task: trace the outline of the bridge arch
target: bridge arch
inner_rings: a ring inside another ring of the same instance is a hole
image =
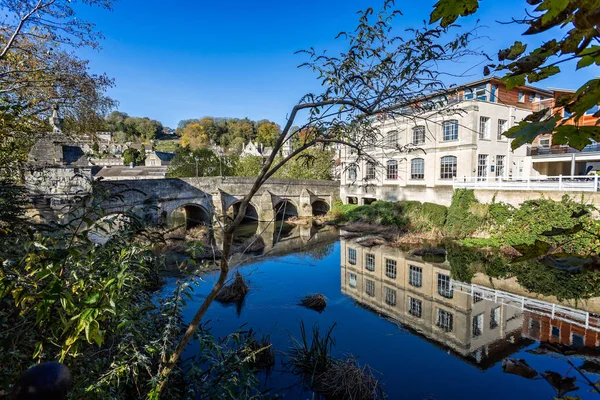
[[[211,219],[209,211],[201,205],[194,203],[187,203],[175,208],[171,213],[171,224],[177,226],[185,226],[185,230],[202,225],[211,225]]]
[[[291,217],[298,217],[298,208],[296,204],[292,201],[288,199],[282,199],[273,207],[274,211],[276,220],[283,220],[287,219]]]
[[[113,236],[118,232],[126,229],[132,222],[131,218],[123,212],[116,211],[106,215],[102,216],[95,221],[94,221],[92,225],[88,227],[87,234],[88,237],[93,243],[104,244]]]
[[[258,221],[259,219],[258,208],[253,203],[249,203],[246,208],[244,219],[246,221]],[[239,213],[241,202],[242,201],[234,202],[231,206],[232,212],[233,212],[232,217],[235,218]]]
[[[326,215],[329,211],[330,210],[330,206],[327,201],[326,201],[322,199],[317,199],[312,202],[311,207],[313,217],[314,216],[321,216]]]

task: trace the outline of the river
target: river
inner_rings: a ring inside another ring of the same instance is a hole
[[[238,268],[251,289],[241,307],[213,303],[206,316],[214,335],[223,336],[244,326],[269,335],[276,351],[277,365],[269,375],[261,375],[262,388],[271,388],[291,399],[311,399],[312,393],[300,384],[299,378],[285,371],[283,362],[290,347],[290,335],[298,337],[300,320],[308,327],[318,324],[323,330],[336,323],[333,333],[336,340],[334,356],[353,355],[376,371],[389,399],[554,399],[556,390],[540,376],[529,379],[502,371],[502,361],[507,358],[523,359],[538,372],[553,371],[563,376],[575,376],[578,389],[567,394],[583,398],[598,398],[584,379],[569,363],[586,367],[596,360],[600,365],[599,350],[600,329],[594,313],[562,307],[556,302],[530,303],[528,299],[536,296],[535,292],[521,298],[516,281],[495,292],[490,284],[472,286],[470,282],[461,283],[450,279],[450,264],[444,260],[415,256],[411,250],[381,246],[367,247],[352,239],[338,238],[337,232],[294,236],[294,228],[286,231],[289,239],[285,251],[274,251],[280,244],[273,246],[268,255]],[[207,273],[187,304],[185,319],[190,319],[216,279],[217,273]],[[319,292],[328,298],[327,308],[321,313],[298,306],[300,297]],[[570,346],[568,357],[547,349],[549,344]],[[164,289],[166,294],[174,289],[176,278],[169,278]],[[594,382],[600,379],[599,375],[589,370],[584,374]],[[578,306],[589,309],[597,303],[591,301]],[[494,281],[475,276],[478,283]],[[191,355],[197,348],[197,344],[186,351]],[[294,237],[298,237],[295,247],[289,244]]]

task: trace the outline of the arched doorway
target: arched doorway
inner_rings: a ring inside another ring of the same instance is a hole
[[[328,204],[328,203],[323,200],[317,200],[312,203],[312,215],[315,216],[322,216],[327,214],[330,208]]]
[[[185,226],[186,230],[201,225],[211,225],[211,219],[209,213],[201,206],[194,204],[189,204],[187,205],[181,206],[174,210],[171,217],[172,226]]]
[[[258,213],[256,207],[251,204],[248,204],[246,208],[244,217],[244,221],[258,221],[259,218]],[[233,207],[233,218],[237,217],[239,213],[241,202],[236,202],[238,203],[233,204],[232,209]]]
[[[292,217],[298,216],[297,208],[294,203],[287,199],[281,201],[275,205],[274,209],[277,220],[281,221]]]

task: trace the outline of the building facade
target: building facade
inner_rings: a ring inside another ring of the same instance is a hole
[[[529,174],[528,149],[523,147],[511,152],[511,141],[502,134],[553,98],[553,92],[528,86],[507,90],[504,84],[496,77],[469,83],[456,89],[456,94],[447,101],[454,103],[440,112],[398,118],[380,123],[381,144],[364,149],[376,162],[356,161],[356,155],[348,145],[342,152],[341,198],[345,203],[368,204],[376,200],[394,201],[405,200],[427,201],[446,205],[450,204],[454,179],[477,177],[484,180],[490,177],[510,178]],[[399,149],[412,148],[407,152]]]

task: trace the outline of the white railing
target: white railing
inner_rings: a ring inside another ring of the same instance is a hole
[[[506,178],[502,177],[470,177],[454,178],[453,185],[454,188],[504,190],[548,191],[574,191],[595,192],[599,190],[599,182],[598,175],[570,176],[558,175],[560,176],[531,176]]]
[[[472,296],[475,294],[482,299],[491,301],[529,312],[574,324],[584,328],[600,332],[600,318],[585,311],[530,298],[498,290],[488,288],[483,286],[456,281],[452,280],[452,286],[453,290],[465,293]]]

